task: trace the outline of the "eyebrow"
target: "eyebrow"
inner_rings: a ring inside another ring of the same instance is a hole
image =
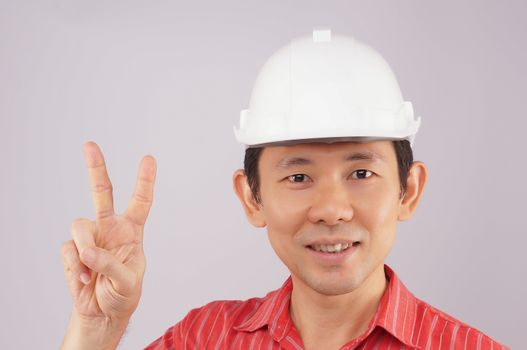
[[[378,161],[385,161],[385,158],[379,154],[374,152],[354,152],[343,157],[343,160],[352,162],[361,160],[362,161],[371,161],[369,162]],[[313,161],[308,158],[296,157],[285,157],[276,164],[276,168],[281,169],[288,169],[295,166],[302,165],[308,165],[313,164]]]

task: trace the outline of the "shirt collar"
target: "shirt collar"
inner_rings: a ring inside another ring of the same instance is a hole
[[[417,347],[412,340],[412,330],[415,321],[416,305],[416,298],[405,286],[392,269],[386,265],[384,265],[385,274],[389,282],[387,287],[381,299],[379,306],[367,332],[368,334],[372,332],[374,328],[378,326],[383,328],[403,343],[412,347]],[[239,331],[252,332],[267,325],[271,336],[276,340],[280,342],[287,333],[292,325],[292,323],[289,313],[289,303],[293,286],[291,277],[290,275],[280,288],[267,294],[250,317],[234,325],[234,329]]]
[[[272,337],[278,341],[280,341],[287,333],[292,323],[289,314],[289,304],[292,288],[292,280],[290,275],[280,288],[267,294],[262,300],[254,313],[248,318],[234,325],[234,329],[239,331],[252,332],[265,326],[267,326]]]

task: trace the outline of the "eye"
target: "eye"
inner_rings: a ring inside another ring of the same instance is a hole
[[[372,176],[374,174],[370,171],[365,169],[361,169],[357,170],[352,173],[352,177],[356,179],[366,179]]]
[[[303,174],[295,174],[287,177],[288,180],[293,183],[300,183],[305,182],[305,181],[310,178],[307,175]]]

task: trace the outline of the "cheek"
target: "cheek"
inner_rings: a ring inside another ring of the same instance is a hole
[[[308,208],[308,202],[305,194],[286,192],[277,186],[267,186],[262,183],[261,192],[262,200],[269,239],[272,246],[275,251],[282,259],[290,257],[296,234],[301,231],[306,222],[306,215]]]
[[[367,200],[361,202],[357,207],[356,212],[360,211],[361,215],[360,216],[366,220],[369,225],[380,224],[378,225],[383,225],[389,222],[395,222],[397,217],[398,205],[398,199],[394,196],[387,196],[386,193],[374,193],[369,196]]]
[[[280,193],[282,191],[274,189],[276,191],[268,191],[264,204],[265,219],[269,230],[284,235],[292,235],[299,230],[305,220],[308,205],[305,199],[303,199],[295,195]]]
[[[397,220],[399,205],[398,192],[394,191],[394,187],[390,186],[386,186],[368,192],[355,206],[355,215],[358,220],[369,232],[372,243],[376,245],[381,245],[390,248],[396,235]]]

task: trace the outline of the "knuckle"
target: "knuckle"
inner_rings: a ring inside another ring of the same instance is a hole
[[[139,177],[139,181],[142,182],[146,183],[147,184],[153,184],[154,182],[154,180],[152,178],[144,176],[140,176],[142,177]]]
[[[64,241],[60,248],[60,253],[62,257],[66,258],[73,247],[73,245],[74,245],[72,240]]]
[[[96,213],[96,218],[99,219],[103,219],[112,216],[114,213],[113,209],[108,209],[106,210],[101,210]]]
[[[152,201],[151,197],[140,193],[139,192],[135,192],[134,195],[135,200],[142,203],[150,204]]]
[[[73,241],[67,241],[62,244],[61,249],[61,254],[65,271],[80,271],[81,267],[79,261],[78,254],[76,250],[75,245]]]
[[[94,184],[92,187],[92,191],[98,193],[112,192],[113,190],[113,186],[110,184]]]
[[[90,222],[91,221],[85,218],[78,218],[74,220],[73,219],[71,226],[71,230],[74,231],[78,230],[83,227],[87,225],[86,224]]]
[[[78,218],[73,221],[71,225],[71,234],[74,239],[80,235],[85,232],[91,232],[92,230],[93,223],[91,220],[84,218]]]

